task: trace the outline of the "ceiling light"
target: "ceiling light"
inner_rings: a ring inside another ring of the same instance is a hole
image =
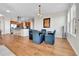
[[[10,13],[10,10],[6,10],[7,13]]]
[[[0,14],[0,20],[1,18],[4,19],[4,15]]]
[[[41,5],[38,5],[38,12],[37,14],[40,18],[42,16],[41,7]]]

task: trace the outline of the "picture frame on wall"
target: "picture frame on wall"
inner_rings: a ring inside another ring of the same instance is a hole
[[[50,28],[50,18],[44,18],[43,21],[43,27],[46,28]]]

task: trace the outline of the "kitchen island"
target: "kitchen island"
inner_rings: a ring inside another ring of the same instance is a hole
[[[25,36],[29,36],[29,29],[16,29],[12,31],[14,35]]]

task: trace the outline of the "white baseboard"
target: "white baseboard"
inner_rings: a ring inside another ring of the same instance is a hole
[[[69,39],[73,39],[69,37],[67,37],[67,39],[69,43],[73,49],[77,56],[78,54],[79,56],[79,54],[72,43]]]

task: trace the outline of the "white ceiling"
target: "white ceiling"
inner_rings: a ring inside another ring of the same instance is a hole
[[[24,16],[28,18],[32,18],[36,15],[38,11],[38,7],[39,3],[0,3],[0,14],[2,14],[8,17],[15,17],[20,16]],[[43,3],[41,4],[40,2],[41,6],[42,14],[44,15],[56,13],[61,12],[66,12],[70,4],[66,3]],[[10,10],[10,13],[7,13],[6,10]]]

